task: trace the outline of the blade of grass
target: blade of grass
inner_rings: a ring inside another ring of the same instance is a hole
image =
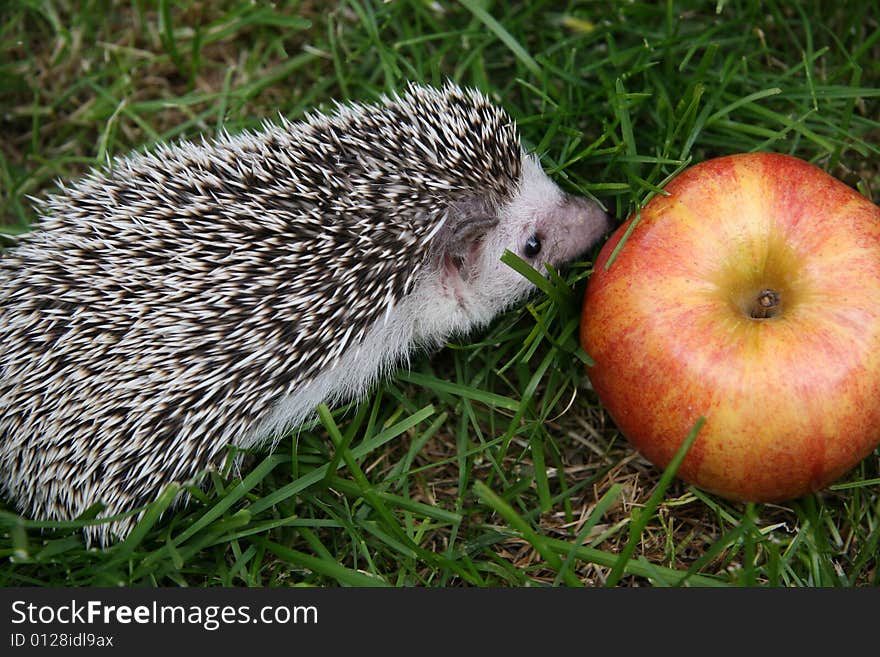
[[[553,300],[558,303],[564,303],[558,291],[548,279],[511,251],[505,250],[504,254],[500,258],[502,262],[516,271],[528,280]]]
[[[584,523],[575,538],[559,572],[554,580],[557,585],[561,582],[565,575],[566,571],[570,569],[574,561],[578,545],[581,546],[588,535],[618,498],[623,489],[623,485],[615,482],[597,502],[590,515]]]
[[[665,469],[651,496],[631,524],[629,538],[617,561],[612,568],[605,585],[611,587],[618,583],[625,570],[626,564],[636,549],[638,541],[650,518],[662,499],[677,470],[705,423],[705,418],[700,417]]]
[[[303,567],[311,571],[331,577],[343,585],[365,587],[385,587],[389,586],[388,582],[378,576],[350,569],[340,564],[333,558],[328,559],[314,556],[298,551],[269,540],[258,538],[254,540],[281,559],[289,563]]]
[[[261,481],[276,467],[281,463],[286,461],[285,456],[278,454],[268,455],[257,467],[252,470],[221,499],[195,522],[189,527],[174,538],[173,543],[179,545],[206,527],[220,517],[234,504],[242,498]]]
[[[252,514],[256,515],[270,507],[281,502],[318,483],[326,476],[329,468],[325,464],[300,477],[294,481],[274,491],[268,495],[256,501],[249,507]],[[360,458],[402,434],[434,414],[434,407],[429,405],[417,412],[377,434],[372,438],[363,442],[351,451],[353,458]]]
[[[123,542],[119,544],[113,555],[113,562],[117,559],[124,559],[133,552],[136,547],[143,541],[147,534],[171,505],[179,492],[180,487],[176,485],[168,485],[155,502],[150,504],[141,519]]]
[[[473,0],[460,0],[460,2],[502,42],[507,46],[514,55],[535,77],[540,79],[542,75],[541,68],[522,46],[501,23]]]
[[[512,411],[517,410],[520,406],[519,402],[511,398],[460,384],[453,383],[420,373],[409,371],[401,371],[396,376],[399,380],[439,392],[445,392],[466,399],[476,401],[491,407]]]
[[[562,571],[563,560],[548,545],[545,538],[534,531],[528,523],[520,517],[518,513],[505,501],[479,480],[474,483],[473,489],[476,495],[499,515],[528,542],[534,547],[552,569],[560,573],[567,584],[571,586],[581,586],[580,582],[574,574],[568,570]]]

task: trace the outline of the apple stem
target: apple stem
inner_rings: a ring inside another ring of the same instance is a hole
[[[780,296],[778,292],[772,289],[764,289],[758,295],[755,303],[752,307],[750,313],[750,317],[754,319],[766,319],[774,317],[779,313],[780,307]]]

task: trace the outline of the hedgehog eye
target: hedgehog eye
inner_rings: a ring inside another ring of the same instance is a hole
[[[526,242],[523,251],[524,255],[528,258],[533,258],[540,253],[542,244],[538,234],[532,234]]]

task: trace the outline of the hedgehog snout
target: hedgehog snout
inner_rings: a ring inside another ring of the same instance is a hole
[[[586,198],[564,193],[558,204],[550,214],[547,230],[555,236],[556,248],[548,255],[550,263],[556,266],[563,264],[583,254],[610,232],[613,227],[612,217],[596,202]]]

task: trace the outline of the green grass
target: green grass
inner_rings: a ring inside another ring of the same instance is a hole
[[[684,167],[713,156],[754,150],[784,151],[815,163],[877,201],[880,196],[880,13],[873,2],[572,3],[428,2],[253,3],[45,2],[12,0],[0,8],[0,223],[4,232],[22,233],[35,216],[31,201],[111,156],[179,138],[252,127],[280,113],[293,119],[334,99],[370,100],[411,80],[437,83],[448,77],[485,90],[517,118],[526,144],[540,153],[547,171],[569,191],[597,197],[621,220]],[[164,585],[209,586],[374,585],[473,586],[684,585],[852,586],[880,584],[880,456],[875,452],[830,490],[782,505],[736,505],[686,485],[650,467],[619,435],[589,388],[577,336],[579,305],[592,263],[585,258],[554,277],[529,303],[499,318],[489,329],[423,358],[374,390],[361,405],[322,411],[314,423],[282,440],[275,451],[250,454],[241,473],[214,473],[187,508],[167,508],[171,495],[157,503],[126,542],[104,550],[84,545],[78,523],[38,523],[20,517],[8,506],[0,512],[0,585]]]

